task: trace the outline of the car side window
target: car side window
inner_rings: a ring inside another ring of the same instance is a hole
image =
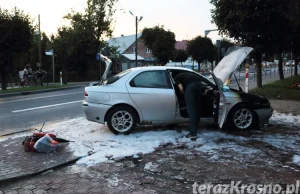
[[[139,74],[134,78],[130,81],[130,86],[134,87],[145,88],[170,88],[168,82],[167,83],[165,72],[161,70],[156,70],[158,71],[149,71],[143,72]]]
[[[170,70],[169,72],[171,79],[172,83],[175,84],[174,77],[180,73],[184,73],[184,72],[193,74],[201,77],[198,73],[196,73],[188,71],[180,70],[176,70],[174,71]],[[208,79],[204,77],[202,77],[202,80],[201,83],[202,81],[203,86],[206,86],[204,87],[209,86],[214,88],[216,87],[214,83]]]

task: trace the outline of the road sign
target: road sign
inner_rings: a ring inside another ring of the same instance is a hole
[[[99,53],[97,53],[96,56],[96,60],[99,61],[101,60],[101,57]]]
[[[216,45],[219,49],[221,46],[221,41],[220,40],[216,40]]]

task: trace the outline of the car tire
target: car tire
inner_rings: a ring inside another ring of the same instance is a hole
[[[235,130],[242,130],[242,131],[251,129],[252,128],[256,125],[257,121],[257,118],[255,114],[248,106],[244,105],[238,105],[231,110],[228,116],[228,126],[234,129]]]
[[[107,116],[107,124],[109,129],[115,134],[120,134],[118,133],[125,134],[129,134],[136,127],[137,121],[137,116],[135,112],[131,107],[125,106],[118,106],[113,108],[109,111],[109,112]]]

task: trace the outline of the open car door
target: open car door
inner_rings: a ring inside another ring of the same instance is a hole
[[[211,73],[214,80],[219,91],[219,98],[217,107],[218,121],[219,128],[223,128],[222,127],[225,121],[226,113],[227,109],[226,102],[226,98],[223,92],[222,87],[222,81],[217,78],[214,74],[215,73]]]

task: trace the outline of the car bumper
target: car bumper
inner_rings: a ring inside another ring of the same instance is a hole
[[[273,113],[273,108],[271,107],[272,108],[267,108],[254,110],[257,114],[258,115],[259,125],[261,125],[268,124],[269,120]]]
[[[91,103],[84,101],[82,103],[82,107],[84,114],[85,112],[86,118],[87,120],[104,124],[105,123],[104,119],[107,112],[112,106],[108,105],[100,104]]]

